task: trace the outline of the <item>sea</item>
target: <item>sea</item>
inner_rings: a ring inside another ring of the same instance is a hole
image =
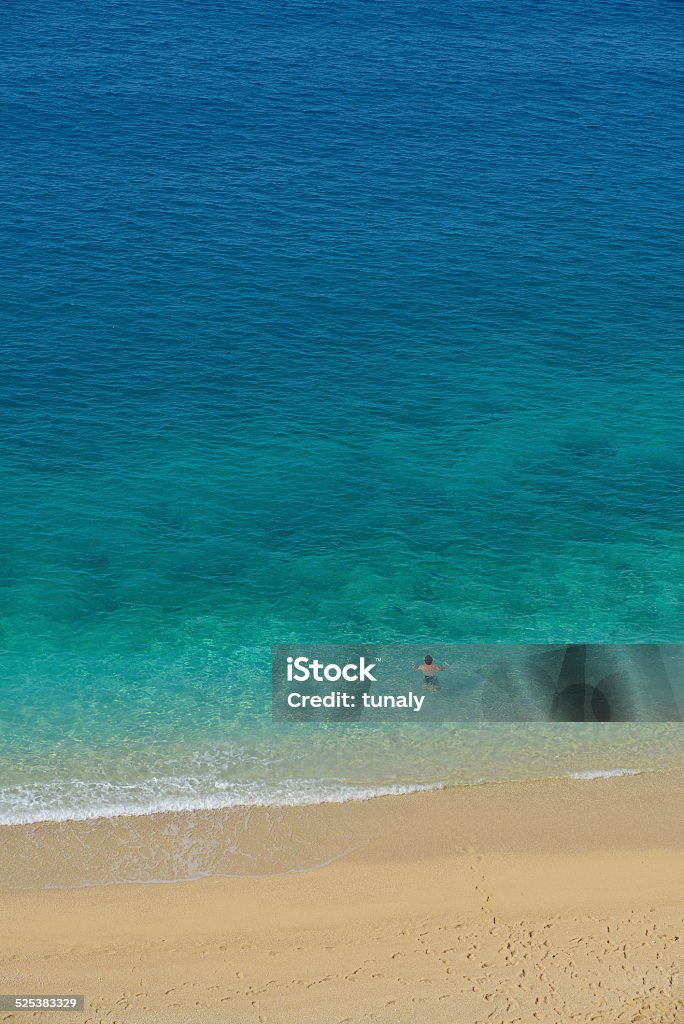
[[[166,811],[345,801],[439,786],[564,776],[588,786],[617,773],[669,769],[684,763],[680,723],[274,724],[271,717],[271,644],[408,644],[681,643],[684,638],[684,71],[684,8],[673,0],[501,0],[278,0],[192,0],[5,0],[1,16],[0,279],[0,824],[61,821]]]

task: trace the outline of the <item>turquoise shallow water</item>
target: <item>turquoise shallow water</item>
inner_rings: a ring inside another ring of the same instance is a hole
[[[671,3],[449,4],[238,5],[229,16],[215,5],[65,3],[7,9],[1,83],[6,139],[0,158],[3,192],[0,409],[0,820],[167,806],[366,793],[382,786],[681,763],[680,727],[522,732],[400,734],[293,733],[269,723],[269,645],[274,642],[410,642],[681,641],[684,610],[682,379],[684,169],[681,10]]]

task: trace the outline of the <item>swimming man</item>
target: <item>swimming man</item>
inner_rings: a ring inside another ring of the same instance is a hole
[[[440,690],[440,685],[436,678],[438,672],[443,671],[444,667],[434,663],[432,656],[428,654],[424,658],[424,662],[420,665],[414,666],[414,670],[422,672],[424,676],[423,686],[431,692],[436,692]]]

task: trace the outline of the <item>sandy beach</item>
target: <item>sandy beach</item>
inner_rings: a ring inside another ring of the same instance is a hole
[[[351,1024],[355,1022],[543,1024],[673,1024],[684,1019],[684,965],[682,931],[684,877],[683,772],[580,781],[564,780],[474,786],[348,804],[282,809],[275,820],[268,808],[252,811],[244,837],[263,849],[275,843],[281,852],[270,862],[254,861],[254,873],[166,884],[89,886],[38,891],[29,887],[31,856],[56,878],[82,870],[74,851],[89,845],[92,857],[103,857],[133,826],[124,820],[4,828],[0,866],[3,878],[0,965],[3,992],[84,993],[87,1011],[58,1018],[78,1021],[267,1024]],[[317,850],[327,864],[299,871],[288,866],[306,828],[305,861]],[[153,841],[160,822],[136,819],[136,842]],[[4,1012],[2,1020],[28,1020],[39,1014]],[[217,812],[207,812],[196,828],[210,830]],[[64,836],[72,843],[70,867]]]

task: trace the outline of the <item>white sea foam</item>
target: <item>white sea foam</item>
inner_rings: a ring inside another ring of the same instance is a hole
[[[74,821],[169,812],[228,809],[235,807],[310,805],[365,800],[380,796],[405,794],[443,788],[443,783],[421,784],[354,785],[335,780],[283,780],[277,783],[249,782],[214,782],[207,785],[206,780],[166,777],[129,785],[77,780],[0,788],[0,824],[29,824],[48,821]]]
[[[408,783],[392,782],[373,784],[359,784],[336,778],[318,779],[295,779],[236,781],[198,775],[182,776],[166,775],[128,783],[118,781],[73,779],[0,787],[0,825],[28,824],[51,821],[78,821],[169,812],[185,812],[261,806],[298,806],[368,800],[377,797],[441,789],[455,782]],[[649,770],[641,768],[609,768],[567,772],[565,777],[580,781],[585,781],[641,774]],[[457,784],[470,785],[506,780],[493,778],[475,777]]]
[[[616,768],[612,769],[600,769],[572,772],[568,773],[568,777],[577,780],[593,780],[603,778],[610,778],[631,775],[638,775],[643,773],[646,769],[634,768]]]

